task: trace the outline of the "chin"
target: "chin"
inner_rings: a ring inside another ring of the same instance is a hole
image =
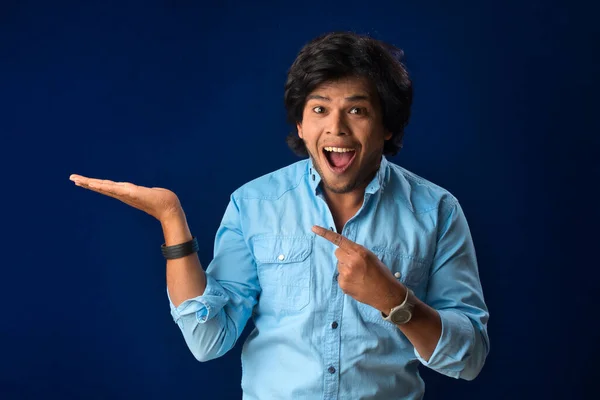
[[[354,190],[356,185],[351,185],[340,187],[325,185],[328,191],[332,193],[339,194],[345,194],[350,193]]]
[[[324,188],[333,193],[340,194],[344,194],[349,193],[356,189],[357,185],[357,179],[352,179],[344,180],[344,182],[340,182],[332,184],[331,180],[327,177],[322,176],[322,180]],[[334,180],[338,180],[335,177]]]

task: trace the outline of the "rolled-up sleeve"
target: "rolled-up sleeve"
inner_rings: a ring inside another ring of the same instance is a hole
[[[206,270],[207,285],[203,294],[195,298],[186,300],[176,307],[171,300],[167,289],[172,317],[179,327],[191,353],[200,361],[207,361],[222,356],[234,346],[250,317],[260,291],[255,262],[243,235],[239,208],[233,194],[215,238],[214,257]]]
[[[167,294],[170,302],[171,314],[175,322],[179,323],[180,319],[185,316],[194,315],[198,323],[205,323],[218,313],[225,305],[229,299],[225,290],[218,284],[213,277],[207,274],[207,283],[204,294],[195,298],[186,300],[177,307],[174,306],[167,289]]]
[[[441,224],[425,302],[439,313],[442,324],[442,333],[437,345],[429,360],[423,359],[415,349],[415,356],[426,366],[450,377],[472,380],[480,373],[489,352],[489,339],[487,331],[488,311],[483,295],[474,246],[468,225],[462,209],[456,199],[440,207]]]

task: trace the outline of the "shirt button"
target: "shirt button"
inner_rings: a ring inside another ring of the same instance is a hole
[[[331,329],[336,329],[338,327],[338,323],[335,321],[334,321],[331,326],[333,328]]]
[[[331,365],[328,369],[328,371],[330,374],[334,374],[336,371],[336,369],[332,366]]]
[[[280,261],[283,261],[285,258],[286,257],[282,254],[281,253],[278,257],[279,262]]]
[[[315,176],[313,173],[312,178],[312,180],[315,181]]]
[[[396,278],[400,278],[401,277],[401,273],[399,272],[397,272],[394,274]]]

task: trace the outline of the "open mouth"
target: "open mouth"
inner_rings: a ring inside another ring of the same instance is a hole
[[[327,163],[331,171],[337,174],[343,173],[350,167],[354,160],[356,155],[356,150],[351,148],[335,147],[324,147],[322,151],[327,161]]]

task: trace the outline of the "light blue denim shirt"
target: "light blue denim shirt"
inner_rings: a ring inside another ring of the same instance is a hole
[[[251,316],[255,325],[242,348],[242,385],[244,399],[421,399],[424,393],[424,383],[417,370],[421,364],[450,377],[470,380],[478,376],[489,350],[487,328],[488,312],[483,297],[474,247],[466,219],[458,202],[449,192],[388,161],[383,157],[379,171],[366,189],[362,207],[344,226],[342,235],[374,252],[393,273],[399,272],[401,281],[415,292],[416,296],[439,312],[442,323],[442,335],[429,361],[423,359],[397,326],[382,319],[379,311],[344,294],[337,283],[335,245],[311,232],[311,226],[335,227],[334,220],[321,191],[320,178],[309,159],[298,162],[245,184],[233,193],[216,236],[213,259],[207,269],[207,286],[203,295],[186,301],[175,308],[171,301],[171,312],[190,350],[200,362],[221,356],[233,347]]]

